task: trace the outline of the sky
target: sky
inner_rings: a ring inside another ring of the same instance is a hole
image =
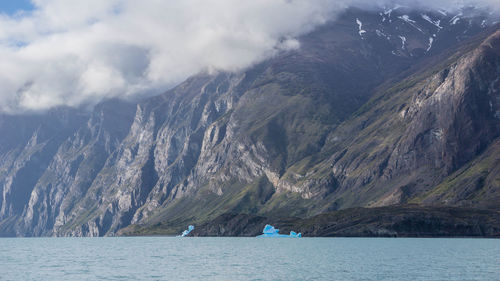
[[[410,6],[455,9],[457,2],[471,2],[467,0],[254,0],[37,0],[0,0],[0,112],[15,113],[45,110],[57,106],[72,106],[91,105],[108,98],[119,97],[132,99],[139,96],[159,94],[190,76],[200,72],[229,71],[238,71],[283,51],[300,48],[298,37],[331,20],[348,6],[374,7],[399,3]],[[498,9],[500,5],[500,0],[477,0],[476,3]]]
[[[32,3],[28,0],[0,0],[0,13],[6,13],[4,14],[14,15],[16,12],[21,11],[29,11],[33,9],[33,7]]]

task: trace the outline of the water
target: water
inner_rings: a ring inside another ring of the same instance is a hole
[[[500,280],[500,240],[488,239],[392,239],[370,238],[312,238],[290,239],[262,238],[219,238],[126,237],[120,238],[62,238],[0,239],[0,280],[399,280]]]

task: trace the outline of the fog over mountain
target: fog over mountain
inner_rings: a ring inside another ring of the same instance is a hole
[[[103,99],[115,97],[130,98],[157,94],[177,84],[191,75],[205,71],[238,71],[277,54],[281,51],[300,48],[300,43],[296,38],[333,19],[348,6],[368,8],[401,5],[408,7],[441,9],[450,11],[465,5],[474,5],[488,8],[491,12],[498,11],[500,4],[496,0],[466,1],[438,0],[434,1],[339,1],[317,0],[306,1],[278,0],[233,1],[225,0],[210,1],[190,0],[183,1],[129,0],[33,0],[34,10],[27,12],[21,12],[14,15],[0,15],[0,111],[14,113],[43,110],[62,105],[75,106],[95,104]]]

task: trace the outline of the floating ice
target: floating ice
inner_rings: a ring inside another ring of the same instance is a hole
[[[279,230],[268,224],[264,227],[263,232],[263,234],[256,237],[273,237],[286,238],[284,237],[291,238],[298,238],[302,237],[302,234],[300,233],[297,234],[296,232],[292,231],[291,230],[290,235],[280,234],[279,235]]]
[[[193,229],[194,231],[194,227],[193,225],[189,225],[187,230],[184,230],[181,235],[177,236],[178,237],[186,237]]]

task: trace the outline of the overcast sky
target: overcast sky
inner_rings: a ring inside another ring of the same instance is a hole
[[[0,111],[17,112],[28,110],[42,110],[60,105],[76,106],[87,103],[91,104],[110,97],[132,97],[145,94],[157,94],[192,75],[201,71],[220,70],[231,71],[241,69],[283,50],[301,47],[296,37],[326,22],[349,5],[385,5],[386,0],[234,0],[33,0],[30,5],[23,1],[2,1],[0,20]],[[406,4],[452,9],[457,6],[455,0],[434,0],[416,1],[402,0]],[[480,4],[498,8],[500,0],[480,0]]]

